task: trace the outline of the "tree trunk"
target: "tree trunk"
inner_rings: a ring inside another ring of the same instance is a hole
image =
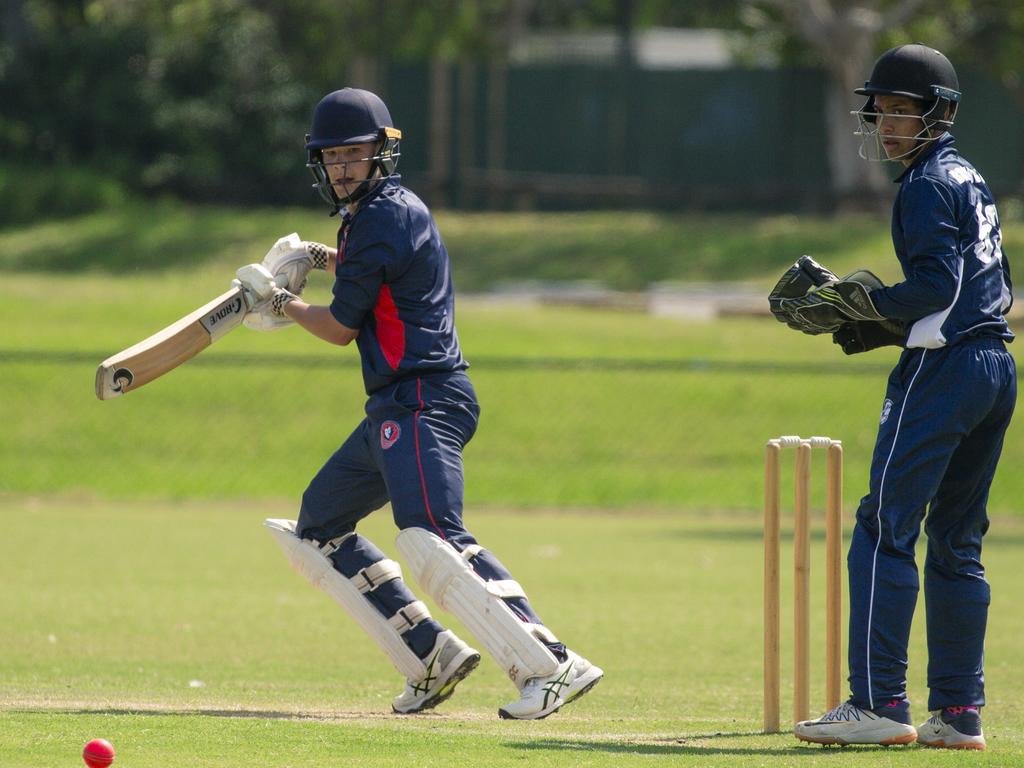
[[[884,195],[887,175],[881,164],[860,159],[857,152],[858,144],[852,134],[857,122],[849,110],[861,107],[863,101],[852,92],[869,77],[874,62],[875,46],[882,32],[911,19],[924,4],[924,0],[901,0],[889,5],[885,11],[880,10],[878,0],[762,0],[781,10],[792,33],[798,36],[819,56],[831,80],[825,106],[832,193],[838,205],[872,205]]]
[[[888,182],[886,173],[881,163],[866,161],[859,156],[860,138],[853,135],[858,125],[856,117],[850,114],[851,110],[861,108],[865,98],[854,94],[854,89],[863,85],[869,74],[874,59],[870,52],[870,40],[865,40],[866,45],[860,46],[868,55],[861,52],[831,61],[827,71],[831,79],[825,107],[828,136],[829,164],[833,196],[840,207],[871,205],[884,191]]]
[[[443,207],[451,204],[452,188],[450,172],[451,162],[450,154],[452,102],[450,83],[450,66],[441,57],[433,57],[430,67],[429,120],[428,132],[429,149],[428,154],[429,200],[432,207]]]

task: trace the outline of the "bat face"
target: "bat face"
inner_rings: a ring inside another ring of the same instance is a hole
[[[164,329],[102,362],[96,371],[96,396],[102,400],[111,399],[146,384],[180,365],[241,324],[248,308],[240,288],[233,288],[225,293]]]

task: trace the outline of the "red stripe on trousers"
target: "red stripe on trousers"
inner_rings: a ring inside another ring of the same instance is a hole
[[[437,523],[431,511],[425,481],[425,475],[423,471],[421,456],[419,437],[419,420],[420,414],[425,405],[422,400],[421,385],[421,380],[417,378],[417,395],[419,403],[419,409],[414,414],[414,439],[417,462],[421,483],[421,487],[426,511],[428,518],[442,540],[447,540],[443,531]]]

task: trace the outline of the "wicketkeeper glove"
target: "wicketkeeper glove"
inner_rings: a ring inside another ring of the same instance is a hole
[[[805,297],[811,289],[834,282],[838,279],[835,274],[805,254],[782,275],[768,297],[770,309],[777,320],[785,323],[790,327],[812,335],[835,331],[838,325],[831,322],[820,324],[817,318],[812,316],[805,317],[801,316],[796,317],[783,309],[782,300]]]
[[[870,290],[883,287],[882,282],[872,273],[866,270],[858,270],[840,279],[809,290],[803,297],[789,299],[785,298],[778,300],[779,311],[785,315],[801,329],[808,333],[835,332],[847,321],[881,321],[886,319],[875,307],[870,297]]]
[[[797,298],[805,295],[811,289],[839,279],[836,275],[809,256],[803,255],[793,265],[786,270],[770,293],[768,298],[773,314],[777,312],[778,301],[785,298]],[[776,315],[781,322],[786,321]]]
[[[852,321],[841,326],[832,336],[833,342],[841,347],[845,354],[850,355],[869,351],[884,346],[893,346],[904,347],[907,334],[905,323],[894,320],[877,321]]]

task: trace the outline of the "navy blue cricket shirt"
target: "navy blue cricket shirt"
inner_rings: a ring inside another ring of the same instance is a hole
[[[956,150],[953,137],[947,132],[928,146],[896,180],[901,185],[893,207],[892,236],[895,250],[906,279],[902,283],[872,291],[871,296],[881,315],[911,322],[906,347],[939,348],[971,336],[993,336],[1010,341],[1013,337],[1004,317],[1012,302],[1009,265],[1002,248],[999,221],[992,195],[980,174]]]
[[[366,391],[368,395],[398,380],[411,375],[458,371],[468,367],[460,348],[454,322],[454,294],[448,253],[428,207],[412,192],[401,186],[399,175],[386,180],[361,201],[354,214],[344,216],[338,239],[338,253],[331,314],[343,325],[360,331],[357,341]]]

